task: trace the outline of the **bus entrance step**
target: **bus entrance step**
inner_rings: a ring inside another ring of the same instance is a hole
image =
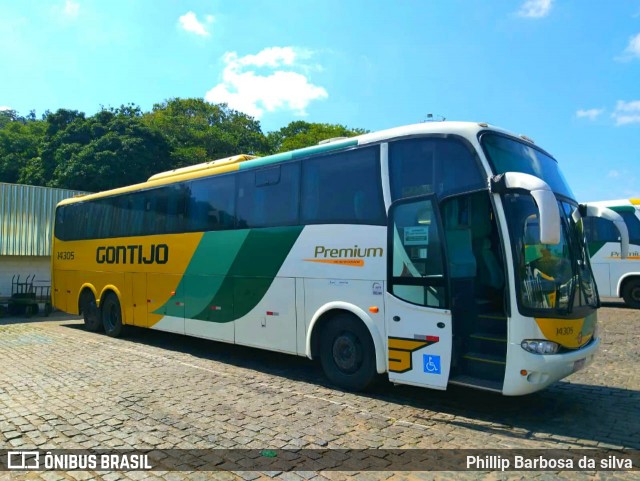
[[[507,343],[506,334],[501,333],[483,332],[478,332],[470,334],[470,338],[479,340],[496,342]]]
[[[463,358],[469,361],[473,361],[486,363],[498,365],[505,365],[506,361],[505,357],[490,354],[475,352],[469,352],[465,354],[464,353]]]
[[[502,391],[502,387],[503,383],[500,381],[478,378],[472,376],[466,375],[458,375],[450,379],[449,382],[453,384],[465,386],[469,386],[486,390],[500,393]]]

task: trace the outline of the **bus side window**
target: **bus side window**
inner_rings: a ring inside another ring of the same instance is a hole
[[[392,200],[431,193],[437,193],[441,198],[455,193],[484,188],[485,181],[477,156],[472,147],[454,138],[428,137],[424,138],[394,141],[389,143],[389,160],[390,182]]]
[[[157,193],[158,189],[152,189],[145,192],[145,206],[144,225],[144,229],[145,233],[150,234],[156,234],[158,229],[157,229],[159,218],[157,211],[157,205],[158,197]]]
[[[618,242],[619,234],[613,223],[603,218],[595,217],[588,217],[585,225],[587,233],[586,234],[589,241],[610,242]]]
[[[145,203],[144,192],[132,194],[130,218],[130,222],[129,227],[131,235],[142,235],[144,232],[144,213]]]
[[[54,234],[58,239],[63,240],[68,240],[68,238],[66,230],[66,226],[64,222],[65,215],[65,211],[67,207],[61,206],[56,209],[55,213]]]
[[[166,221],[165,231],[168,233],[172,233],[181,232],[184,228],[185,198],[184,189],[180,183],[176,185],[167,187],[164,189],[167,200]]]
[[[247,227],[264,227],[284,225],[294,225],[298,223],[299,190],[299,176],[300,166],[298,162],[294,162],[258,170],[241,173],[238,177],[238,190],[237,213],[239,225]]]
[[[636,244],[640,244],[640,220],[636,216],[635,210],[624,210],[622,211],[618,210],[617,212],[623,217],[624,221],[627,226],[629,234],[629,239],[630,243]],[[616,212],[616,207],[612,209]]]
[[[302,216],[301,220],[303,224],[326,224],[349,223],[382,225],[386,223],[380,176],[379,148],[377,146],[353,151],[340,152],[333,154],[303,160],[302,185]]]

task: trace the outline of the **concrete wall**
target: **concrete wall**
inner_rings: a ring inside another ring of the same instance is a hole
[[[0,298],[7,298],[11,296],[11,281],[13,275],[19,274],[21,282],[26,281],[26,277],[35,274],[35,280],[34,285],[40,285],[44,284],[51,285],[50,260],[50,256],[0,256]]]

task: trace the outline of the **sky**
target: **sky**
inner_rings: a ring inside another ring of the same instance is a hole
[[[264,133],[276,130],[295,120],[332,123],[373,131],[435,119],[486,122],[529,137],[556,158],[579,201],[640,197],[640,0],[236,0],[0,0],[0,108],[12,108],[24,116],[34,109],[38,117],[47,110],[72,109],[92,115],[102,108],[134,103],[145,111],[170,98],[202,98],[214,103],[222,102],[259,120]]]

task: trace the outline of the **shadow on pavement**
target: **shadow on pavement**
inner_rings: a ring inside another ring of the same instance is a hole
[[[600,302],[602,307],[613,308],[618,308],[622,309],[635,310],[635,309],[629,306],[622,301],[615,301],[611,300],[605,301],[604,300]]]
[[[371,390],[355,395],[399,405],[409,406],[418,410],[408,410],[405,420],[423,424],[448,423],[474,430],[522,439],[538,439],[581,447],[593,447],[593,443],[587,444],[584,440],[636,449],[640,449],[640,391],[604,386],[573,383],[569,380],[557,382],[545,390],[527,396],[509,397],[484,391],[450,385],[447,391],[441,391],[396,385],[382,379]],[[168,333],[132,327],[124,341],[155,347],[204,359],[258,371],[266,374],[334,389],[327,381],[318,363],[300,357]],[[81,322],[64,325],[73,329],[83,329]],[[478,420],[482,423],[473,422],[466,419]]]

